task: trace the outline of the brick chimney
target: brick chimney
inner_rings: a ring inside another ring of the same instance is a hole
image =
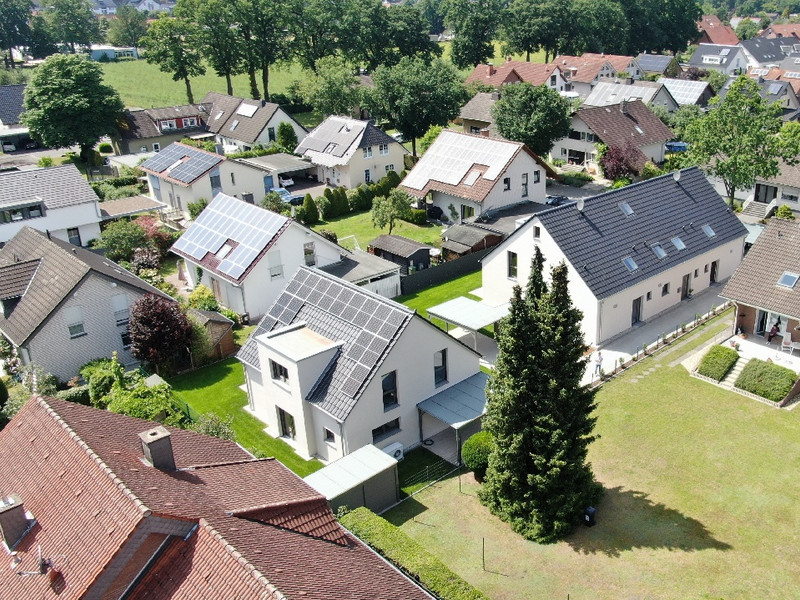
[[[489,63],[488,65],[487,63],[487,77],[490,77],[496,73],[496,69],[494,68],[493,64]]]
[[[139,434],[145,460],[154,467],[158,469],[172,471],[176,470],[170,436],[170,432],[164,427],[160,425],[152,429]]]
[[[22,499],[17,495],[13,494],[7,497],[0,497],[0,535],[5,542],[9,549],[13,548],[22,538],[25,533],[28,529],[30,524],[26,515]]]

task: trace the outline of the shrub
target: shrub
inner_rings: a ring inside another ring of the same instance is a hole
[[[91,375],[88,386],[89,399],[92,406],[99,408],[106,408],[108,402],[107,397],[113,388],[116,378],[113,372],[109,369],[96,371]]]
[[[89,385],[82,385],[58,391],[56,397],[67,401],[87,406],[91,405],[89,389]]]
[[[716,345],[715,344],[706,354],[701,361],[697,370],[699,374],[709,377],[717,381],[721,381],[726,375],[737,361],[739,356],[737,351],[732,348]]]
[[[490,454],[492,449],[492,438],[488,431],[480,431],[467,439],[463,445],[462,450],[462,458],[466,466],[473,471],[478,480],[482,480],[485,476]]]
[[[338,238],[337,234],[333,231],[326,229],[321,229],[316,232],[323,237],[335,243],[338,243]]]
[[[192,366],[196,367],[208,364],[211,360],[213,347],[209,333],[203,324],[197,319],[190,315],[189,318],[192,328],[192,332],[190,344],[190,350],[192,361]]]
[[[665,173],[656,166],[656,165],[649,161],[647,161],[641,171],[640,178],[644,180],[656,177]]]
[[[277,141],[278,145],[288,152],[293,152],[298,143],[296,132],[290,123],[286,122],[281,122],[278,127],[277,132]]]
[[[575,187],[581,187],[594,179],[591,176],[585,173],[570,173],[562,175],[562,182],[567,185]]]
[[[144,228],[135,223],[127,221],[115,221],[108,225],[102,233],[96,245],[101,248],[105,248],[108,258],[115,261],[120,260],[130,260],[134,252],[137,248],[148,246],[148,241],[147,234]]]
[[[797,379],[797,374],[790,369],[769,362],[765,362],[758,359],[751,359],[742,371],[736,381],[735,386],[743,390],[750,392],[774,402],[780,402],[788,395]]]
[[[147,269],[153,269],[157,271],[160,266],[160,256],[159,251],[155,248],[146,247],[136,249],[130,262],[130,269],[134,274],[138,274],[141,271]]]
[[[99,143],[98,150],[100,153],[112,153],[113,151],[112,145],[109,143],[105,142],[100,144]]]
[[[410,223],[421,226],[427,224],[427,214],[425,209],[411,209],[404,220]]]
[[[96,358],[86,363],[80,367],[79,372],[80,376],[88,383],[95,372],[106,370],[110,370],[112,366],[112,360],[109,358]]]
[[[9,397],[5,404],[0,411],[0,425],[10,420],[16,415],[31,397],[31,392],[25,386],[19,385],[9,387]]]
[[[218,312],[227,318],[233,321],[235,325],[240,325],[240,317],[238,313],[226,307],[219,307]]]
[[[0,360],[8,358],[13,354],[13,348],[11,344],[4,336],[0,335]]]
[[[196,286],[194,290],[188,296],[187,302],[190,307],[201,310],[217,311],[219,309],[219,305],[211,289],[204,285],[201,284]]]
[[[54,162],[53,158],[49,157],[42,157],[37,161],[37,166],[45,168],[48,167],[52,167],[54,163]]]
[[[180,232],[166,228],[159,220],[154,217],[148,215],[144,215],[137,218],[134,223],[144,229],[149,245],[156,247],[159,251],[162,257],[166,256],[167,251],[180,236]]]
[[[282,151],[282,148],[277,145],[267,147],[255,148],[251,150],[227,154],[225,158],[232,160],[242,158],[254,158],[278,153]]]
[[[8,399],[9,395],[8,390],[3,380],[0,378],[0,409],[4,406]]]
[[[224,419],[214,413],[204,413],[188,428],[195,432],[220,438],[220,439],[235,441],[235,433],[232,426],[232,416],[228,416]]]
[[[776,211],[775,216],[780,219],[793,220],[795,219],[794,213],[788,205],[782,204]]]
[[[187,209],[189,213],[192,220],[195,220],[203,210],[208,205],[208,201],[203,198],[196,200],[198,201],[187,203]]]
[[[618,189],[629,185],[632,183],[631,179],[625,178],[620,178],[612,181],[611,189]]]
[[[142,419],[156,421],[163,424],[178,427],[183,427],[190,421],[180,402],[174,397],[171,387],[165,383],[150,387],[141,382],[132,389],[126,389],[120,386],[114,388],[109,396],[108,409],[109,411]]]
[[[18,372],[20,379],[20,383],[26,388],[29,393],[35,393],[45,396],[53,396],[57,392],[59,384],[59,379],[38,365],[34,364],[30,364],[20,368]],[[34,380],[35,382],[35,390],[34,387]]]
[[[313,200],[312,196],[310,194],[306,194],[302,206],[302,221],[308,226],[309,226],[319,223],[319,212],[316,205]]]
[[[437,597],[449,600],[489,600],[485,595],[455,574],[443,563],[397,527],[363,506],[341,516],[341,523],[380,554],[419,581]]]

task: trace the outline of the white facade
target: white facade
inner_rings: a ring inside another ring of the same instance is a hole
[[[4,243],[13,238],[19,230],[26,226],[45,232],[49,232],[52,237],[86,247],[90,241],[99,238],[101,216],[98,202],[92,203],[88,202],[55,209],[45,209],[41,211],[42,216],[32,217],[30,211],[25,213],[25,209],[30,209],[30,202],[23,203],[25,208],[16,208],[8,207],[0,208],[0,243]],[[7,211],[8,217],[3,217]]]
[[[225,152],[229,154],[251,150],[254,145],[257,144],[268,146],[276,142],[278,128],[281,123],[289,123],[294,130],[299,144],[307,134],[306,130],[287,114],[282,109],[278,108],[262,131],[258,135],[254,142],[246,142],[227,135],[219,133],[215,136],[216,142],[223,145]]]
[[[341,186],[349,189],[353,189],[364,183],[380,181],[389,171],[394,171],[399,175],[404,169],[404,156],[406,152],[400,143],[394,142],[387,144],[383,147],[379,145],[356,149],[350,157],[347,163],[334,166],[317,165],[317,177],[319,181],[327,183],[336,187]],[[310,161],[314,163],[313,154]]]

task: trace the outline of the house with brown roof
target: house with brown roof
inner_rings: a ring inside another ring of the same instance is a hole
[[[800,342],[800,243],[800,222],[774,218],[768,221],[766,226],[728,282],[720,295],[736,303],[736,327],[744,333],[765,336],[776,325],[779,339],[784,338],[789,344]]]
[[[636,100],[603,107],[582,107],[573,115],[570,135],[555,142],[551,151],[552,158],[565,160],[570,164],[584,165],[591,169],[598,169],[596,143],[601,142],[609,147],[625,148],[630,145],[634,148],[637,156],[636,168],[641,169],[648,160],[659,165],[664,161],[665,152],[664,143],[672,139],[673,133],[642,101]]]
[[[3,495],[0,499],[0,531],[7,556],[0,574],[2,598],[136,598],[142,600],[189,600],[223,598],[258,600],[284,598],[382,600],[426,600],[432,597],[338,524],[324,497],[273,458],[257,459],[232,442],[52,398],[33,397],[0,433],[0,459],[3,465]]]
[[[478,64],[467,78],[464,84],[468,85],[472,83],[490,85],[500,91],[503,85],[525,82],[534,85],[545,85],[559,92],[569,92],[571,88],[560,67],[554,64],[547,64],[509,60],[499,65],[487,64]]]
[[[497,133],[495,128],[491,110],[494,105],[500,98],[500,93],[495,91],[490,93],[484,92],[479,92],[464,105],[460,111],[459,116],[462,121],[462,125],[464,133],[480,134],[485,131],[492,137],[496,137]]]
[[[570,91],[574,92],[578,97],[586,98],[598,82],[605,79],[613,79],[622,76],[636,80],[643,78],[643,73],[635,58],[631,56],[615,55],[600,53],[585,53],[580,56],[560,55],[556,56],[551,65],[560,69],[567,83],[571,86]]]
[[[739,40],[733,29],[729,25],[724,25],[716,15],[704,15],[697,24],[698,25],[699,35],[695,42],[698,44],[704,43],[721,45],[734,46],[738,44]]]
[[[0,334],[11,342],[23,365],[37,364],[63,381],[76,376],[80,367],[94,358],[110,357],[113,352],[117,352],[121,363],[127,365],[138,364],[130,350],[131,344],[128,332],[129,308],[144,294],[154,294],[170,299],[167,295],[101,255],[73,245],[25,226],[0,251]]]
[[[800,38],[800,24],[794,23],[786,23],[782,24],[772,24],[764,29],[762,31],[759,35],[760,37],[771,38],[776,38],[791,37]]]
[[[112,145],[116,154],[121,155],[149,152],[158,152],[170,144],[186,137],[196,136],[206,131],[208,114],[211,104],[194,104],[160,108],[126,110],[118,124],[118,134],[111,138]]]
[[[412,272],[429,268],[431,259],[431,251],[435,250],[432,246],[398,235],[381,235],[369,242],[367,252],[400,266],[400,274],[406,275]]]
[[[444,129],[401,183],[401,188],[413,196],[441,209],[446,218],[455,214],[454,220],[468,219],[496,209],[526,201],[545,202],[545,176],[555,176],[550,167],[524,144],[480,135],[474,135]]]
[[[306,136],[307,130],[277,104],[260,100],[247,99],[214,92],[208,92],[201,103],[210,105],[207,122],[208,131],[214,134],[217,143],[222,144],[226,154],[250,150],[257,144],[267,146],[277,141],[277,130],[281,123],[291,124],[299,142]]]

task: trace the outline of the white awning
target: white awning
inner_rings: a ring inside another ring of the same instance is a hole
[[[488,379],[488,375],[482,371],[466,379],[421,402],[417,405],[420,410],[447,424],[454,429],[459,429],[481,417],[485,413],[486,405],[486,399],[485,390]]]
[[[459,297],[428,309],[427,313],[429,318],[434,317],[473,332],[497,322],[508,314],[510,305],[506,303],[499,306],[492,306],[464,297]]]

